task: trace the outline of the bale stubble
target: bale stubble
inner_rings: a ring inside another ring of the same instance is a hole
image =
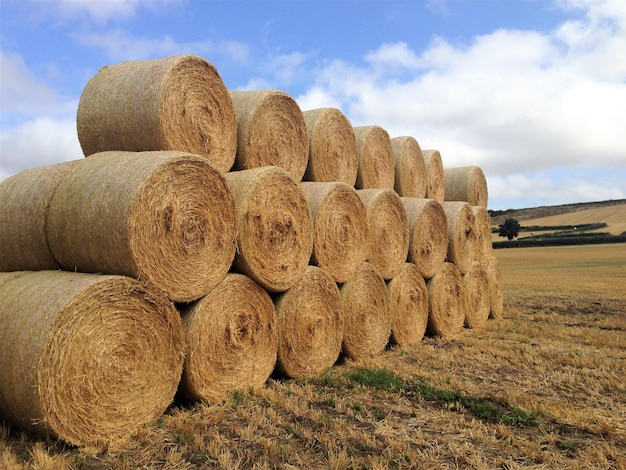
[[[394,189],[395,177],[395,164],[393,152],[391,145],[391,140],[387,131],[379,126],[371,125],[373,126],[358,126],[353,128],[357,142],[358,156],[358,163],[357,176],[355,184],[355,189],[362,189],[381,188]]]
[[[427,287],[424,279],[416,266],[412,263],[405,263],[404,267],[394,278],[387,282],[390,300],[391,316],[391,342],[402,347],[415,347],[420,343],[426,331],[428,319],[428,300]]]
[[[474,214],[469,203],[461,201],[445,201],[442,204],[447,219],[448,229],[448,242],[447,261],[454,263],[463,274],[468,270],[471,264],[477,257],[477,250]]]
[[[488,200],[488,190],[486,178],[481,168],[477,166],[463,166],[465,167],[447,168],[444,170],[445,190],[444,200],[449,201],[464,201],[473,206],[478,206],[487,208]]]
[[[433,199],[443,203],[445,196],[445,180],[443,164],[441,155],[439,151],[434,149],[423,149],[422,153],[425,165],[426,191],[426,198]]]
[[[424,198],[426,195],[426,172],[424,160],[420,146],[416,139],[410,136],[403,136],[391,138],[391,142],[395,163],[395,191],[402,197],[407,197]]]
[[[458,268],[453,264],[449,262],[444,262],[435,276],[426,282],[428,295],[429,309],[429,313],[427,329],[427,334],[434,336],[439,336],[445,338],[451,338],[460,333],[463,327],[465,314],[462,310],[462,275]]]

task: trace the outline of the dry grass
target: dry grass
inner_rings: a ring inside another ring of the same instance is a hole
[[[355,362],[343,362],[311,380],[270,380],[263,389],[237,391],[223,405],[175,404],[158,421],[140,431],[131,442],[110,449],[83,449],[39,439],[4,426],[0,428],[0,467],[15,468],[317,468],[379,468],[626,469],[626,304],[626,252],[620,244],[572,247],[508,249],[494,252],[501,261],[505,293],[503,319],[488,321],[483,329],[467,330],[452,340],[425,338],[416,349],[391,349],[374,358]]]

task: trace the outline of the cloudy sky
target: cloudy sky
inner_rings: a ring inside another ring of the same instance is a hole
[[[622,0],[286,0],[280,1],[166,0],[0,0],[0,180],[29,167],[82,158],[75,125],[76,110],[84,86],[102,65],[187,53],[199,55],[215,65],[229,89],[281,89],[295,98],[303,110],[329,106],[340,108],[355,126],[376,124],[386,129],[391,136],[415,136],[423,149],[439,149],[445,167],[477,165],[487,174],[491,210],[626,198],[626,3]]]

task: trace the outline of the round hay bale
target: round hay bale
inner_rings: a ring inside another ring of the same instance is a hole
[[[426,281],[427,287],[429,307],[429,312],[427,330],[427,334],[446,338],[450,338],[456,335],[462,330],[464,323],[464,313],[462,309],[462,276],[458,268],[453,264],[445,261],[434,277]]]
[[[393,152],[389,135],[385,129],[375,126],[363,126],[353,127],[357,143],[358,157],[358,161],[357,176],[355,184],[355,189],[362,189],[381,188],[394,189],[395,177],[395,165]]]
[[[409,226],[409,241],[408,260],[416,265],[423,277],[428,279],[434,276],[446,257],[448,248],[448,228],[446,215],[440,202],[433,199],[417,198],[403,198],[401,200],[405,209]]]
[[[498,319],[502,318],[503,310],[503,289],[501,268],[499,261],[495,256],[492,255],[487,257],[485,263],[488,282],[488,287],[490,311],[489,318]]]
[[[488,190],[486,178],[481,168],[477,166],[464,166],[466,167],[448,168],[444,170],[445,190],[444,200],[449,201],[464,201],[473,206],[478,206],[487,208],[488,202]]]
[[[334,108],[320,108],[303,112],[309,141],[309,150],[308,165],[303,179],[309,181],[328,182],[339,181],[354,187],[357,178],[358,160],[358,152],[355,134],[349,119],[338,109]]]
[[[422,150],[425,166],[426,190],[426,197],[443,203],[445,196],[445,181],[444,170],[441,156],[438,150],[429,149],[425,150]]]
[[[85,156],[104,151],[115,150],[135,151],[174,150],[198,154],[208,159],[219,171],[228,171],[234,163],[237,141],[237,124],[234,107],[228,91],[215,67],[204,59],[193,55],[179,55],[160,59],[124,62],[116,65],[102,67],[87,83],[80,98],[77,113],[77,129],[79,141]]]
[[[7,271],[28,270],[32,271],[61,268],[49,248],[46,230],[48,213],[52,196],[61,179],[73,168],[78,161],[72,161],[25,170],[8,178],[0,183],[0,248],[0,271]]]
[[[332,367],[340,354],[343,338],[344,322],[341,310],[340,294],[336,283],[321,268],[309,266],[301,278],[288,290],[277,297],[275,303],[278,319],[279,344],[276,368],[279,373],[290,378],[302,378],[317,375],[327,368]]]
[[[387,283],[389,293],[391,313],[391,342],[404,347],[414,347],[420,343],[425,333],[428,320],[428,299],[426,283],[416,266],[412,263],[406,263],[400,273]]]
[[[464,323],[466,327],[476,329],[482,328],[488,319],[490,311],[490,306],[488,282],[487,272],[480,262],[474,261],[466,273],[462,277],[462,281],[463,287],[462,292],[464,316]]]
[[[461,201],[445,201],[442,204],[447,219],[448,227],[448,243],[447,260],[455,264],[463,274],[468,270],[473,260],[477,259],[477,255],[474,214],[469,203]]]
[[[210,293],[195,302],[179,307],[187,333],[187,346],[185,363],[179,392],[187,398],[215,403],[223,400],[234,390],[260,387],[267,381],[275,366],[278,344],[277,317],[273,302],[267,292],[244,274],[229,273]]]
[[[391,142],[395,163],[395,191],[402,197],[407,197],[424,198],[426,195],[426,173],[424,160],[420,146],[415,138],[408,136],[391,138]]]
[[[344,282],[353,275],[366,259],[369,227],[365,208],[355,189],[341,182],[328,183],[322,182],[302,182],[301,186],[307,198],[311,211],[314,223],[313,250],[310,263],[319,266],[336,282]]]
[[[9,423],[59,438],[73,445],[98,445],[127,438],[140,427],[149,424],[162,415],[174,398],[181,376],[184,358],[185,336],[183,324],[173,304],[161,292],[148,288],[137,280],[121,276],[74,273],[61,271],[38,271],[22,275],[2,285],[0,289],[0,346],[4,352],[0,355],[0,414]]]
[[[249,276],[268,291],[277,292],[289,289],[305,271],[311,257],[313,242],[313,222],[307,198],[298,182],[283,168],[273,166],[227,173],[225,176],[236,202],[238,222],[237,244],[238,248],[233,265],[235,270]]]
[[[406,212],[401,199],[393,189],[366,189],[356,191],[366,209],[369,228],[367,255],[367,261],[373,265],[386,280],[390,279],[399,273],[407,259],[409,244],[409,227]]]
[[[300,181],[306,171],[309,154],[309,143],[305,121],[301,110],[295,100],[285,92],[276,90],[256,90],[254,91],[229,91],[233,102],[238,122],[237,141],[237,150],[234,167],[235,170],[244,170],[267,166],[277,166],[285,169],[292,175],[295,180]]]
[[[342,345],[342,351],[345,356],[354,360],[378,355],[383,351],[388,343],[391,332],[391,317],[390,302],[387,288],[383,278],[374,266],[366,262],[361,267],[348,281],[340,286],[341,306],[344,319],[344,333]]]
[[[492,240],[491,219],[487,209],[481,206],[472,206],[472,210],[474,214],[475,224],[476,250],[476,260],[483,262],[492,252]]]
[[[64,269],[71,271],[121,274],[142,280],[166,293],[171,300],[182,302],[195,300],[210,291],[227,274],[235,254],[237,221],[234,199],[224,178],[205,158],[178,151],[156,152],[103,152],[82,160],[60,183],[50,203],[47,231],[51,251]]]

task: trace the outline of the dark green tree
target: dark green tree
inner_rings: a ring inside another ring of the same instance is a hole
[[[499,237],[506,237],[509,241],[518,236],[520,228],[521,228],[520,224],[517,220],[512,218],[507,218],[503,223],[499,225]]]

